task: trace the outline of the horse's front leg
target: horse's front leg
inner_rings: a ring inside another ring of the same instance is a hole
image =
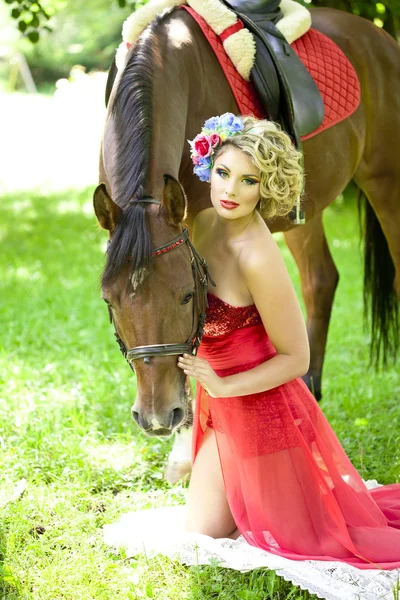
[[[194,404],[190,379],[188,376],[186,379],[186,395],[188,403],[188,417],[185,425],[177,430],[172,450],[169,456],[168,461],[164,475],[164,479],[170,483],[175,483],[180,479],[191,472],[191,461],[192,431]]]
[[[307,313],[307,328],[310,346],[310,369],[303,379],[314,394],[317,400],[320,400],[322,395],[321,384],[322,371],[331,311],[335,292],[339,279],[339,275],[330,253],[323,226],[322,213],[319,213],[303,225],[285,232],[285,240],[297,264],[300,273],[303,296]]]

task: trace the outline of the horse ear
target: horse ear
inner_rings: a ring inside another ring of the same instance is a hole
[[[173,225],[178,225],[184,221],[186,217],[186,207],[187,205],[186,196],[182,186],[173,176],[166,174],[163,175],[164,181],[164,186],[162,200],[162,205],[161,209],[165,220]]]
[[[101,227],[112,233],[119,222],[122,212],[121,208],[113,202],[107,191],[105,184],[101,183],[94,191],[93,199],[94,211]]]

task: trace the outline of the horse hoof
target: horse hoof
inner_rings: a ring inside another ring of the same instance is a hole
[[[191,461],[180,462],[174,461],[175,462],[168,463],[166,469],[164,473],[164,480],[172,484],[174,484],[187,475],[191,472]]]

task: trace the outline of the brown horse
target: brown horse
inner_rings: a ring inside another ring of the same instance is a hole
[[[111,313],[118,333],[126,348],[155,344],[183,343],[191,333],[193,314],[193,280],[189,251],[185,243],[152,260],[152,248],[165,245],[178,235],[184,226],[190,227],[196,214],[210,205],[209,188],[194,175],[187,140],[194,138],[207,118],[227,112],[239,113],[236,102],[215,55],[195,22],[186,11],[175,9],[157,18],[130,49],[126,68],[114,86],[115,68],[111,70],[107,90],[109,98],[99,178],[106,185],[98,186],[94,196],[95,211],[100,224],[110,232],[111,241],[102,283],[104,299],[111,305]],[[359,77],[362,97],[359,108],[348,118],[304,143],[306,179],[305,200],[306,224],[294,227],[286,218],[268,224],[273,232],[282,230],[300,271],[311,350],[311,364],[307,380],[313,380],[315,396],[321,396],[321,376],[329,321],[338,275],[328,247],[322,220],[322,212],[353,179],[366,198],[366,227],[365,290],[372,293],[373,350],[378,359],[396,348],[398,343],[397,294],[400,298],[400,170],[396,150],[400,136],[400,48],[390,36],[367,21],[350,14],[330,9],[314,9],[312,13],[313,26],[334,40],[351,61]],[[138,391],[133,410],[134,418],[142,428],[153,435],[167,435],[186,422],[189,409],[189,388],[176,364],[177,355],[157,355],[134,361]],[[160,200],[161,205],[136,201],[147,196]]]

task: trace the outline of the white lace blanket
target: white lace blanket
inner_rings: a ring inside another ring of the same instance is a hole
[[[104,542],[113,547],[126,547],[128,557],[145,552],[148,557],[158,554],[162,554],[187,565],[209,564],[211,560],[217,560],[222,567],[243,571],[264,567],[274,570],[286,580],[326,600],[393,600],[397,597],[394,592],[400,580],[400,569],[387,571],[369,570],[361,570],[343,563],[322,561],[295,561],[279,557],[249,545],[242,537],[235,541],[228,539],[216,539],[200,534],[183,533],[184,506],[177,506],[144,510],[124,515],[118,523],[104,526]],[[368,489],[378,486],[377,481],[366,482]]]

